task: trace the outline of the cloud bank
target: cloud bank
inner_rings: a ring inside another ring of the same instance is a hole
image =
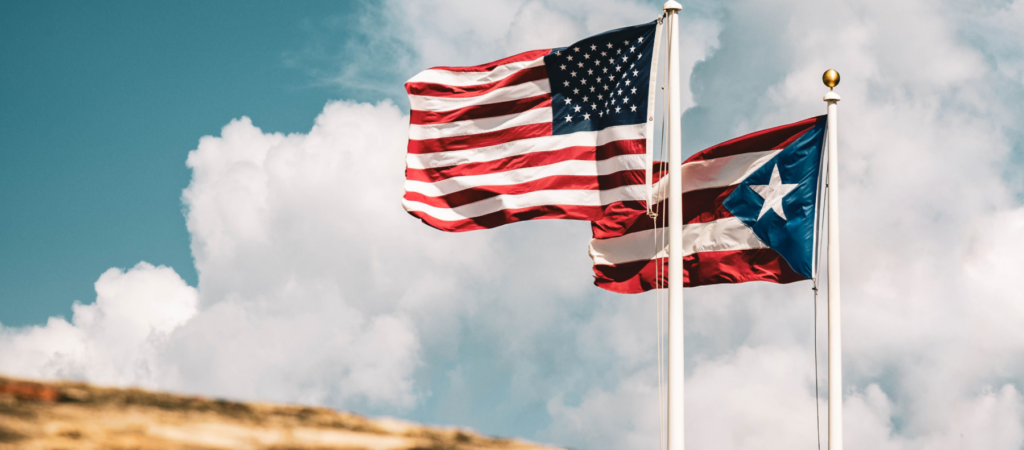
[[[591,287],[587,224],[547,221],[459,235],[436,232],[403,213],[400,203],[407,119],[398,96],[391,103],[329,102],[308,133],[285,135],[260,130],[244,117],[225,126],[219,136],[204,136],[186,161],[194,176],[183,196],[200,285],[190,288],[169,268],[141,264],[128,270],[110,269],[96,282],[96,303],[75,306],[71,322],[56,317],[37,327],[0,328],[0,372],[14,375],[81,379],[238,398],[311,403],[478,429],[592,449],[655,448],[658,428],[653,295],[617,296]],[[949,3],[906,1],[687,3],[682,28],[686,84],[685,146],[690,152],[749,131],[824,113],[820,73],[831,66],[843,73],[840,104],[846,443],[850,448],[913,449],[977,448],[1014,449],[1024,446],[1024,301],[1017,280],[1024,266],[1024,189],[1024,109],[1024,5],[1020,2]],[[809,284],[783,286],[756,284],[699,288],[687,291],[687,442],[693,448],[751,449],[816,448],[815,404],[824,408],[824,363],[821,367],[822,398],[814,398],[813,307]],[[380,64],[398,81],[429,65],[473,64],[527,49],[564,45],[595,32],[654,19],[658,6],[631,2],[440,2],[376,11],[392,33],[374,42],[415,56]]]

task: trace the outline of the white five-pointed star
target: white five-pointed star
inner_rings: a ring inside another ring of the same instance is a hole
[[[756,193],[764,199],[764,201],[758,217],[758,221],[769,209],[773,211],[784,220],[788,220],[785,215],[783,210],[782,203],[783,198],[793,190],[797,188],[798,184],[782,184],[777,163],[773,169],[771,177],[768,185],[750,185],[749,187]]]
[[[590,116],[590,114],[584,114],[584,120],[589,120]]]

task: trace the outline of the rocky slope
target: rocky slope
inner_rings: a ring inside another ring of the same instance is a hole
[[[551,448],[522,441],[486,437],[467,430],[433,428],[391,419],[373,419],[323,408],[236,402],[151,392],[138,389],[103,388],[72,382],[36,382],[0,377],[0,449],[204,449],[276,449],[475,450],[538,450]]]

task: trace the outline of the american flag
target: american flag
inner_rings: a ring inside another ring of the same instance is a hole
[[[608,205],[645,199],[645,157],[653,116],[651,84],[657,22],[597,34],[565,48],[530,51],[486,64],[468,67],[436,67],[419,73],[406,83],[411,112],[403,207],[429,225],[444,231],[464,231],[494,227],[522,220],[539,219],[598,220]]]
[[[812,278],[814,234],[819,178],[826,121],[822,116],[749,134],[706,149],[688,158],[683,164],[683,213],[684,283],[687,287],[713,284],[758,281],[786,283]],[[619,204],[603,218],[592,223],[593,237],[589,252],[594,262],[595,284],[605,289],[622,293],[637,293],[667,286],[667,241],[664,185],[661,179],[654,186],[657,218],[650,217],[644,207],[630,203]],[[655,180],[668,168],[663,167],[655,175]]]

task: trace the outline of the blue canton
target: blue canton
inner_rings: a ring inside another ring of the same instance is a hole
[[[808,278],[812,278],[814,234],[816,199],[826,122],[823,116],[816,125],[741,182],[725,200],[723,204],[733,215],[752,228],[759,239],[782,256],[794,271]],[[780,207],[765,206],[767,200],[763,194],[775,177],[775,186],[782,186],[781,208],[782,216],[777,212]]]
[[[544,58],[552,93],[553,135],[599,130],[612,126],[644,123],[647,117],[650,76],[656,25],[656,21],[647,24],[613,30],[582,40],[569,47],[555,49]]]

